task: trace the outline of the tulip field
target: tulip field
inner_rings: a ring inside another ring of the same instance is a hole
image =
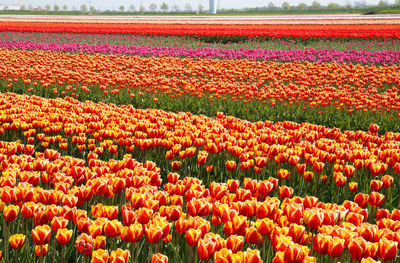
[[[211,21],[206,24],[180,23],[55,22],[0,21],[0,239],[0,262],[77,262],[110,263],[164,262],[229,263],[400,262],[400,23],[359,23],[349,20],[348,24],[256,24],[218,24]]]

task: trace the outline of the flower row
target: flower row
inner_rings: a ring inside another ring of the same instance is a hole
[[[357,38],[399,38],[399,24],[378,24],[374,25],[362,24],[353,24],[339,25],[335,24],[303,25],[229,25],[207,24],[157,24],[123,23],[70,23],[54,22],[50,23],[42,22],[9,22],[0,22],[0,31],[48,32],[83,33],[97,33],[102,34],[106,33],[121,34],[179,35],[229,36],[241,36],[256,37],[260,36],[279,37],[288,37],[311,38],[320,37],[327,38],[346,38],[350,37]]]
[[[53,150],[23,154],[28,146],[15,142],[0,142],[0,151],[5,152],[14,147],[18,149],[18,153],[1,155],[2,179],[15,185],[2,187],[0,191],[4,256],[8,261],[11,246],[17,258],[26,256],[17,253],[25,245],[24,253],[30,253],[29,246],[35,246],[35,252],[41,260],[48,253],[47,258],[75,261],[89,257],[94,262],[127,262],[152,257],[154,262],[166,262],[166,256],[152,253],[162,252],[177,261],[192,262],[196,256],[201,260],[213,259],[217,262],[230,262],[234,258],[239,262],[286,262],[291,263],[316,262],[316,257],[328,255],[336,260],[348,260],[373,262],[379,258],[386,260],[396,260],[400,242],[400,210],[378,209],[376,224],[366,223],[371,217],[369,209],[362,208],[355,202],[346,200],[342,205],[324,203],[312,196],[300,197],[285,193],[294,190],[284,186],[277,187],[280,180],[272,177],[262,181],[246,178],[243,185],[237,180],[232,179],[222,183],[211,183],[208,188],[198,179],[186,176],[182,180],[178,173],[170,173],[165,187],[160,187],[159,168],[152,162],[139,163],[126,154],[121,161],[104,162],[91,155],[88,161],[63,155]],[[40,175],[40,184],[31,183],[29,179]],[[374,200],[379,194],[371,193],[368,201]],[[80,256],[70,251],[72,245]],[[31,170],[26,170],[26,164],[32,164]],[[279,188],[279,198],[274,197]]]
[[[0,50],[0,77],[9,81],[8,87],[12,86],[14,81],[22,80],[26,86],[19,88],[29,92],[40,84],[46,87],[52,84],[61,85],[60,90],[55,85],[53,93],[72,94],[70,85],[82,85],[82,91],[91,93],[90,98],[102,99],[110,91],[103,91],[108,87],[114,88],[116,94],[124,87],[134,91],[147,91],[147,93],[160,93],[172,98],[187,96],[197,98],[206,97],[211,104],[215,100],[238,101],[244,104],[267,103],[273,107],[280,103],[288,107],[294,105],[297,112],[314,107],[320,113],[342,110],[350,113],[354,111],[384,114],[386,122],[393,117],[397,118],[400,107],[398,92],[399,79],[397,74],[400,66],[394,65],[381,67],[327,63],[294,62],[290,63],[262,62],[243,60],[196,59],[172,57],[147,57],[96,54],[69,54],[38,50],[33,51],[17,50]],[[254,106],[256,110],[266,107]]]
[[[126,153],[131,153],[146,162],[149,155],[162,169],[164,173],[170,169],[187,172],[207,173],[207,183],[213,180],[224,181],[226,177],[239,177],[250,176],[263,179],[268,175],[277,176],[301,194],[322,194],[336,189],[335,196],[327,195],[327,201],[336,201],[351,197],[358,192],[389,192],[389,205],[398,198],[399,188],[397,173],[400,173],[400,134],[391,132],[380,136],[376,135],[379,129],[378,125],[371,125],[369,131],[348,131],[342,132],[338,129],[304,123],[283,122],[273,123],[268,121],[253,123],[219,113],[215,118],[187,113],[175,113],[150,109],[142,110],[127,106],[119,107],[102,103],[82,102],[70,98],[54,100],[8,93],[0,95],[1,106],[0,117],[0,135],[3,140],[20,140],[31,145],[23,150],[30,155],[37,150],[51,148],[60,150],[71,155],[89,158],[94,155],[106,160],[110,158],[120,158]],[[2,154],[11,155],[19,151],[18,147],[10,147]],[[33,168],[30,164],[23,168],[28,171]],[[381,201],[376,207],[383,206]]]
[[[197,58],[241,59],[260,60],[271,60],[283,62],[300,61],[305,61],[321,63],[330,62],[361,64],[380,64],[390,65],[399,63],[400,51],[389,50],[381,51],[350,50],[342,51],[331,49],[326,49],[318,50],[314,49],[300,50],[296,49],[284,50],[254,49],[241,49],[201,48],[167,47],[133,46],[102,44],[93,45],[78,43],[45,43],[26,41],[0,41],[0,48],[27,50],[43,50],[78,53],[82,52],[89,53],[116,54],[133,55],[159,57],[162,56],[171,56]]]

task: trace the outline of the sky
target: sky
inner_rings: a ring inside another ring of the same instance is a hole
[[[174,5],[177,5],[180,9],[184,9],[185,5],[189,3],[193,9],[197,9],[200,3],[206,10],[209,6],[209,0],[0,0],[0,5],[16,5],[20,2],[28,8],[29,6],[36,7],[39,5],[43,8],[48,3],[52,8],[55,4],[60,6],[67,5],[68,9],[72,10],[74,6],[78,10],[83,3],[89,6],[89,1],[97,10],[118,10],[121,5],[124,5],[126,10],[132,4],[137,10],[141,4],[147,9],[151,3],[156,3],[158,9],[163,2],[168,4],[170,8]],[[260,7],[268,5],[269,1],[279,7],[285,0],[216,0],[218,8],[229,9],[233,8],[237,9],[249,7]],[[343,5],[347,2],[360,2],[364,0],[318,0],[322,5],[326,5],[330,2],[335,2]],[[309,5],[315,0],[287,0],[290,5],[298,5],[300,2]],[[377,4],[380,0],[365,0],[367,4]],[[386,1],[391,4],[394,0],[390,0]]]

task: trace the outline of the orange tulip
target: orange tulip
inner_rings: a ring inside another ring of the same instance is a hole
[[[364,255],[364,258],[368,258],[369,257],[373,258],[377,258],[378,254],[378,253],[379,248],[378,243],[375,243],[369,242]]]
[[[77,237],[75,242],[75,246],[78,251],[78,252],[82,253],[86,256],[91,256],[93,247],[93,238],[90,236],[84,233]]]
[[[244,262],[258,263],[262,262],[261,260],[260,251],[256,249],[252,250],[249,247],[244,253]]]
[[[244,238],[241,236],[236,235],[232,235],[228,237],[227,242],[226,244],[228,249],[229,249],[234,253],[235,253],[241,250],[244,244]]]
[[[354,261],[359,261],[364,255],[366,251],[368,244],[368,243],[364,238],[360,237],[356,237],[356,238],[351,239],[348,244],[348,249],[351,256]]]
[[[349,190],[352,192],[356,192],[358,188],[358,186],[357,182],[350,182],[349,185]]]
[[[275,256],[272,260],[272,263],[285,263],[284,255],[284,251],[280,251],[276,252]]]
[[[201,237],[202,233],[200,229],[194,229],[192,228],[186,231],[186,240],[189,246],[197,246],[198,243]]]
[[[181,162],[179,161],[173,161],[171,164],[172,168],[174,171],[179,170],[181,166]]]
[[[354,166],[350,165],[345,165],[344,168],[344,175],[347,177],[353,177],[354,174],[356,169],[355,168]]]
[[[314,177],[314,173],[310,171],[305,171],[303,175],[305,181],[309,182],[312,181],[313,177]]]
[[[96,250],[100,249],[104,249],[106,244],[106,236],[97,236],[97,237],[93,239],[93,249]]]
[[[385,195],[383,195],[377,192],[371,192],[369,196],[369,201],[368,201],[371,206],[376,207],[380,207],[383,203],[385,199]]]
[[[140,208],[137,213],[138,213],[138,215],[136,219],[138,223],[142,224],[143,225],[148,223],[149,222],[151,217],[153,213],[153,210],[146,208]]]
[[[344,240],[336,236],[329,240],[328,251],[328,255],[335,258],[340,256],[341,255],[344,248]]]
[[[210,239],[200,239],[198,243],[197,252],[198,252],[198,256],[200,260],[207,260],[211,259],[215,252],[217,244],[214,240]]]
[[[106,221],[106,224],[105,222],[103,230],[106,235],[106,236],[111,237],[115,237],[120,235],[121,233],[122,223],[117,220],[114,220],[110,221]]]
[[[71,238],[73,233],[72,230],[70,230],[63,228],[59,228],[57,231],[56,235],[56,239],[61,246],[63,246],[70,242]]]
[[[372,257],[369,257],[361,259],[361,262],[359,263],[377,263],[381,261],[377,261],[371,258]]]
[[[125,242],[139,242],[141,239],[143,235],[143,228],[141,224],[133,224],[128,227],[126,227],[126,226],[121,229],[121,239]]]
[[[281,169],[278,171],[278,175],[281,180],[285,180],[290,177],[291,173],[287,170],[285,169]]]
[[[306,255],[307,257],[309,253],[309,252],[308,248],[297,244],[292,244],[294,245],[288,246],[285,248],[283,259],[284,257],[284,262],[297,263],[302,263]]]
[[[232,171],[236,169],[237,165],[235,161],[229,160],[228,162],[227,160],[225,166],[228,171]]]
[[[151,225],[146,227],[145,230],[146,240],[150,243],[158,243],[163,237],[163,230],[160,225],[151,224]]]
[[[250,244],[254,244],[259,246],[262,245],[263,241],[263,237],[262,236],[257,230],[255,227],[248,227],[247,229],[246,227],[246,232],[245,236],[246,238],[246,242]]]
[[[322,224],[324,219],[324,215],[321,213],[317,211],[315,211],[311,209],[306,209],[303,213],[303,217],[305,222],[309,228],[316,229],[318,229]]]
[[[110,263],[127,263],[130,255],[128,250],[122,250],[118,248],[116,251],[112,251],[110,257]]]
[[[285,186],[281,186],[280,188],[279,186],[279,197],[282,199],[288,198],[292,197],[293,193],[293,188]]]
[[[44,257],[47,254],[48,250],[48,244],[44,244],[46,245],[36,245],[35,248],[35,253],[37,257],[42,257],[40,256]]]
[[[388,175],[384,175],[381,179],[381,180],[383,183],[383,187],[388,188],[392,186],[394,182],[394,178],[393,177]]]
[[[151,261],[151,263],[168,263],[168,257],[162,254],[158,253],[157,254],[153,254]]]
[[[398,242],[389,240],[384,237],[379,240],[379,254],[380,258],[385,259],[383,260],[389,261],[393,259],[396,255],[398,251]]]
[[[31,231],[34,244],[39,245],[43,245],[49,243],[51,235],[51,230],[49,226],[47,225],[40,225],[42,226],[37,226],[33,229]]]
[[[383,185],[383,182],[379,180],[371,180],[370,185],[371,190],[375,192],[379,192]]]
[[[13,249],[18,249],[22,248],[25,242],[25,235],[21,234],[13,234],[15,235],[11,235],[9,239],[10,244]]]
[[[109,255],[107,250],[99,249],[94,251],[93,250],[91,263],[108,263]]]
[[[58,229],[65,228],[68,223],[68,220],[63,217],[54,217],[51,222],[52,231],[55,233],[57,233]]]
[[[369,195],[360,193],[356,194],[356,195],[354,199],[354,203],[355,202],[360,206],[358,207],[365,208],[367,206],[369,199]]]
[[[7,205],[9,206],[5,206],[3,212],[4,219],[7,221],[14,221],[17,217],[19,213],[19,207],[14,205]]]

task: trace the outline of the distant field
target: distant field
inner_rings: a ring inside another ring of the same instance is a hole
[[[215,16],[191,15],[148,15],[144,16],[140,15],[122,16],[112,15],[114,16],[104,15],[89,16],[75,15],[0,15],[0,22],[24,22],[28,20],[32,23],[35,22],[48,22],[71,23],[134,23],[147,24],[151,23],[164,24],[236,24],[250,25],[257,24],[263,25],[276,24],[334,24],[338,25],[343,24],[400,24],[400,15],[392,14],[372,15],[350,14],[327,14],[323,15],[311,14],[303,14],[301,15],[219,15]]]

